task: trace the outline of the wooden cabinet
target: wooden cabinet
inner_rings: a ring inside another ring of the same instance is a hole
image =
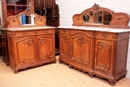
[[[71,44],[69,49],[71,50],[70,66],[72,65],[73,67],[77,67],[77,68],[82,70],[84,72],[88,72],[90,75],[91,77],[93,74],[93,53],[94,55],[93,50],[94,44],[94,40],[93,36],[94,34],[93,32],[85,31],[77,31],[79,30],[75,31],[74,30],[70,31],[71,33]]]
[[[84,72],[88,72],[91,78],[92,77],[95,75],[106,79],[111,83],[109,84],[114,85],[116,81],[125,76],[127,72],[126,67],[127,56],[129,37],[129,33],[127,32],[122,33],[104,32],[96,31],[90,30],[92,31],[84,30],[80,30],[83,28],[81,27],[80,27],[81,29],[77,28],[78,29],[68,28],[60,28],[60,33],[59,31],[60,37],[60,59],[59,57],[60,62],[63,62],[67,64],[71,67],[77,68],[78,69]]]
[[[9,54],[10,61],[10,65],[16,74],[19,70],[25,69],[30,67],[34,67],[40,65],[46,64],[47,63],[56,62],[55,55],[55,39],[54,41],[55,29],[53,28],[51,29],[35,30],[31,30],[27,31],[23,30],[24,31],[7,31],[8,38]]]
[[[87,72],[91,75],[89,76],[93,76],[94,72],[93,74],[93,60],[94,62],[93,58],[94,52],[93,54],[94,44],[94,32],[86,31],[74,30],[70,30],[60,29],[60,61],[62,61],[68,64],[69,64],[70,68],[72,66],[79,69],[80,70],[82,70],[83,72]]]
[[[0,56],[4,55],[3,54],[2,49],[3,46],[2,45],[2,40],[1,29],[0,32]]]
[[[24,11],[28,8],[32,9],[33,12],[34,10],[34,4],[33,6],[34,2],[33,0],[1,0],[2,14],[2,22],[3,28],[7,27],[9,23],[7,20],[8,17],[18,15],[16,14],[20,14],[19,13]],[[2,51],[3,49],[3,60],[7,66],[8,64],[9,66],[9,59],[8,52],[7,39],[7,35],[5,34],[7,34],[6,30],[3,30],[2,28],[2,33],[3,37],[2,35],[3,41],[2,39],[3,46]]]
[[[60,45],[60,60],[64,61],[65,63],[69,63],[70,59],[70,39],[69,30],[63,30],[65,31],[61,30],[60,29],[59,35],[60,33],[60,44],[64,44],[65,45]]]
[[[78,69],[84,72],[88,72],[91,78],[95,75],[102,78],[107,79],[110,83],[110,85],[114,85],[117,81],[127,74],[126,66],[127,62],[128,43],[129,41],[129,32],[130,32],[128,24],[129,22],[130,16],[125,13],[119,12],[121,13],[115,13],[107,8],[101,7],[97,4],[93,4],[95,5],[90,8],[85,10],[79,14],[74,14],[72,20],[73,18],[73,26],[59,26],[60,33],[59,31],[60,37],[60,59],[59,57],[60,62],[62,62],[66,63],[71,67],[77,68]]]
[[[41,65],[53,62],[56,62],[55,53],[55,27],[50,27],[46,26],[46,18],[45,16],[41,16],[35,13],[34,12],[34,0],[5,0],[7,1],[2,0],[3,5],[5,5],[6,6],[2,9],[6,9],[7,13],[4,18],[6,19],[5,21],[6,27],[2,30],[6,32],[7,36],[8,50],[7,50],[9,54],[8,56],[9,58],[9,62],[10,66],[14,71],[16,73],[20,70],[26,69],[31,67],[35,67]],[[14,7],[14,9],[11,8]],[[7,14],[12,14],[10,15]],[[24,21],[25,23],[22,22]],[[3,60],[5,60],[4,58]]]
[[[97,76],[100,76],[104,78],[108,79],[111,85],[117,81],[117,79],[118,79],[124,76],[124,74],[125,76],[127,71],[126,69],[127,53],[128,49],[129,33],[114,33],[100,32],[96,32],[95,37],[96,38],[95,45],[95,59],[94,66],[95,64],[94,69],[94,71]]]
[[[9,63],[8,50],[7,39],[7,34],[6,30],[2,30],[1,33],[2,46],[2,51],[3,61],[8,67]]]

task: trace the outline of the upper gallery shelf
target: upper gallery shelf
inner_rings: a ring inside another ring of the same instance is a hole
[[[116,13],[113,11],[106,8],[101,7],[97,4],[93,4],[95,5],[90,8],[85,10],[81,13],[79,14],[75,14],[73,17],[73,25],[84,26],[94,26],[98,27],[97,26],[103,27],[107,27],[122,28],[129,28],[128,25],[129,19],[130,19],[129,15],[125,13],[121,13],[120,11],[120,13]]]

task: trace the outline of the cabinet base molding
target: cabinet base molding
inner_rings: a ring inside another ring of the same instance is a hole
[[[16,74],[21,70],[23,70],[36,67],[48,64],[52,63],[56,63],[56,59],[54,58],[48,61],[44,61],[36,63],[29,64],[15,67],[12,65],[9,66],[14,70],[15,75]],[[12,66],[13,66],[13,67],[12,68]]]
[[[127,72],[127,70],[124,70],[119,73],[115,75],[111,76],[112,75],[107,75],[104,73],[105,74],[95,71],[97,72],[93,74],[100,78],[104,78],[104,79],[108,80],[110,85],[114,86],[117,81],[126,76]]]

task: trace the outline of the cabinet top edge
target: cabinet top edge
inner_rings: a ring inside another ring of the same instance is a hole
[[[96,27],[88,27],[84,26],[86,27],[82,26],[58,26],[58,29],[71,29],[78,30],[82,30],[95,31],[108,32],[115,33],[119,33],[130,32],[130,29],[125,29],[121,28],[123,29],[114,28],[110,28]]]
[[[11,27],[3,28],[2,30],[12,31],[16,31],[27,30],[38,30],[51,29],[56,29],[56,27],[46,26],[26,26],[22,27]]]

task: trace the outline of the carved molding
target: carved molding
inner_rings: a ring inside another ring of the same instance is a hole
[[[35,13],[30,9],[32,8],[27,8],[25,11],[18,14],[14,16],[9,16],[7,19],[8,23],[8,27],[22,26],[23,26],[22,23],[23,22],[19,19],[21,19],[21,15],[24,14],[27,16],[35,15],[34,20],[35,25],[44,26],[46,26],[46,17],[45,16],[41,16]]]
[[[109,71],[110,69],[111,63],[110,65],[111,59],[111,53],[112,49],[111,46],[101,42],[98,42],[97,47],[98,52],[97,50],[98,54],[97,52],[96,55],[97,57],[95,63],[96,61],[95,68],[102,71]],[[107,49],[107,54],[103,55],[103,51],[105,50],[106,51]],[[103,58],[110,59],[106,61],[101,61],[106,59]],[[102,54],[102,59],[101,57]],[[107,55],[107,56],[106,57],[106,55]]]
[[[103,27],[118,28],[123,28],[128,29],[129,27],[128,25],[130,17],[128,14],[120,12],[116,13],[113,11],[109,9],[102,7],[101,8],[98,4],[94,4],[94,6],[92,6],[92,7],[85,10],[79,14],[74,14],[73,17],[73,25],[78,26],[90,26],[99,27]],[[96,21],[97,20],[99,21]]]

